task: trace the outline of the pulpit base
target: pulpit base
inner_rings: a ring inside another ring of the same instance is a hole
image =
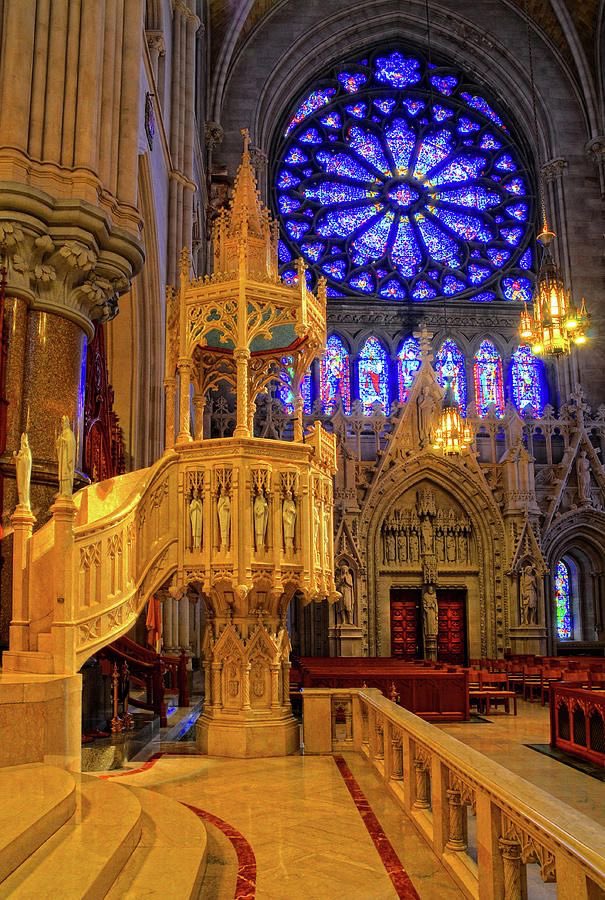
[[[300,748],[300,730],[298,721],[290,714],[285,714],[279,718],[249,718],[202,715],[198,720],[196,726],[196,743],[200,752],[212,756],[240,758],[257,758],[283,756],[297,753]]]

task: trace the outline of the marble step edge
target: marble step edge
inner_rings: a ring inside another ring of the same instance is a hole
[[[0,795],[3,799],[0,808],[0,884],[68,821],[74,814],[76,807],[76,781],[65,769],[39,763],[29,765],[13,766],[0,769]]]

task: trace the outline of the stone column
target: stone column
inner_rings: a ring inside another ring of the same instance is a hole
[[[178,360],[179,383],[179,432],[177,438],[177,443],[185,443],[191,441],[190,423],[190,394],[191,372],[191,360],[187,357],[183,357]]]
[[[271,708],[276,709],[280,707],[279,684],[279,664],[273,664],[271,667]]]
[[[250,351],[247,349],[235,349],[234,356],[236,361],[237,383],[237,423],[234,432],[234,437],[246,438],[250,437],[250,430],[248,422],[249,404],[249,395],[248,368],[250,356]]]
[[[499,846],[503,861],[504,879],[504,900],[523,900],[524,895],[522,881],[521,845],[515,840],[510,840],[503,838],[499,838]]]
[[[24,574],[27,563],[28,545],[35,521],[31,511],[19,506],[11,518],[13,529],[13,598],[12,619],[10,625],[10,644],[11,650],[20,651],[28,651],[35,648],[30,648],[29,639],[29,630],[30,618],[28,586],[24,579]]]
[[[176,391],[176,378],[172,377],[168,377],[164,379],[165,399],[165,449],[172,448],[175,443],[176,434],[175,415]]]
[[[376,740],[375,757],[378,759],[384,759],[384,733],[383,726],[377,723],[376,728]]]
[[[429,774],[426,765],[422,759],[417,758],[414,760],[416,789],[416,797],[413,806],[416,809],[430,809],[429,788]]]
[[[394,780],[403,780],[403,750],[402,741],[400,736],[394,736],[391,741],[392,749],[392,769],[391,778]]]
[[[189,618],[190,614],[190,603],[188,595],[184,594],[178,602],[178,648],[188,653],[191,651]]]
[[[163,616],[163,641],[162,650],[166,653],[170,653],[173,651],[174,647],[172,643],[173,623],[173,611],[174,599],[167,593],[164,599],[162,612]]]
[[[216,709],[221,709],[223,705],[222,703],[221,688],[221,662],[212,662],[212,706]]]
[[[466,851],[467,845],[464,834],[464,825],[463,816],[465,808],[461,801],[460,791],[453,789],[449,789],[446,791],[449,807],[449,834],[446,848],[455,851]]]

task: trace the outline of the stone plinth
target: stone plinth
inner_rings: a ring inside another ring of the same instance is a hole
[[[531,654],[541,656],[546,652],[546,639],[547,635],[546,628],[540,625],[521,625],[510,627],[511,655]]]
[[[251,758],[281,756],[298,752],[300,745],[299,724],[290,713],[280,711],[279,718],[268,715],[265,719],[261,714],[233,715],[231,722],[226,714],[213,717],[202,715],[196,725],[196,739],[199,750],[207,755],[240,758]]]
[[[342,624],[331,627],[329,632],[330,654],[333,657],[362,657],[362,629],[356,625]]]

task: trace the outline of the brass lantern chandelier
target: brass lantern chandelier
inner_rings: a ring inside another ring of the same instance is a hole
[[[445,378],[445,393],[438,425],[435,431],[433,449],[440,450],[447,455],[454,455],[459,454],[471,444],[473,439],[470,427],[462,417],[453,391],[450,377]]]
[[[542,231],[537,238],[544,248],[543,257],[534,292],[532,313],[525,304],[521,315],[519,332],[522,342],[530,345],[533,353],[537,355],[543,354],[555,356],[569,353],[573,344],[582,345],[587,341],[587,331],[590,318],[583,298],[579,309],[573,304],[570,292],[566,289],[560,272],[551,254],[550,245],[555,237],[545,223]]]

